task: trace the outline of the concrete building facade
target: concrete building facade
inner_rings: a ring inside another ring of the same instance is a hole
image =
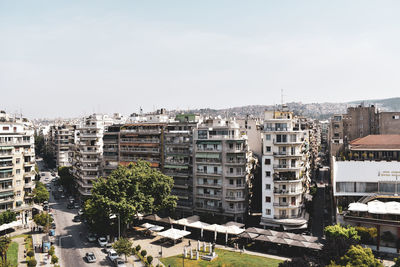
[[[266,111],[264,120],[263,139],[262,176],[262,210],[261,225],[274,227],[293,228],[303,228],[307,227],[307,220],[305,219],[304,200],[304,194],[307,192],[310,180],[309,175],[309,132],[299,120],[290,111]]]

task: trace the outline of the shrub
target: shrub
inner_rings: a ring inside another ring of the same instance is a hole
[[[141,246],[139,245],[137,245],[135,249],[136,249],[137,253],[138,252],[141,250]]]
[[[141,253],[140,253],[142,257],[145,257],[147,255],[147,251],[146,250],[142,250]]]
[[[51,263],[54,264],[58,262],[58,257],[55,255],[54,254],[51,258]]]
[[[51,246],[48,252],[49,255],[52,256],[54,255],[55,251],[55,247],[53,246]]]
[[[34,256],[34,252],[31,250],[27,252],[27,256],[32,257]]]
[[[147,261],[150,265],[152,263],[153,259],[153,258],[150,254],[147,258]]]
[[[377,237],[377,229],[373,227],[370,228],[366,227],[357,226],[355,228],[358,234],[361,238],[361,243],[368,244],[372,243],[374,238]]]
[[[37,265],[37,261],[34,259],[30,259],[27,263],[28,267],[35,267]]]

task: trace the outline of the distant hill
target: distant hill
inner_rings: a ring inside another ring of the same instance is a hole
[[[400,97],[398,98],[393,98],[374,100],[363,100],[344,103],[310,103],[306,104],[299,102],[295,102],[287,103],[288,108],[296,114],[299,115],[322,120],[330,118],[334,114],[345,114],[348,107],[362,104],[367,105],[373,104],[382,110],[387,111],[400,111]],[[198,113],[203,115],[216,116],[220,115],[224,117],[227,116],[234,116],[243,118],[249,115],[249,116],[262,118],[265,110],[272,110],[278,106],[271,105],[249,105],[247,106],[236,107],[224,109],[199,109],[189,110],[189,112]],[[179,111],[171,111],[175,113]]]

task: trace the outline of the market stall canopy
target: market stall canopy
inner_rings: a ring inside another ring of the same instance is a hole
[[[158,232],[162,231],[164,228],[165,227],[156,225],[152,227],[151,227],[148,229],[149,231]]]
[[[264,229],[253,227],[249,227],[251,228],[247,228],[245,231],[249,233],[263,234],[263,231],[265,231]]]
[[[399,215],[400,215],[400,203],[395,201],[389,201],[391,202],[386,202],[385,205],[386,211],[388,214]]]
[[[189,235],[192,232],[176,229],[172,228],[165,231],[158,233],[158,235],[159,235],[166,238],[170,239],[175,240],[182,238],[185,236]]]
[[[10,223],[4,224],[0,226],[0,231],[6,230],[14,227],[21,226],[23,224],[22,221],[23,220],[17,220],[19,221],[14,221]]]
[[[189,223],[187,226],[189,227],[201,229],[203,228],[203,229],[209,226],[209,224],[199,221],[195,221],[197,222]]]
[[[204,228],[204,230],[216,232],[221,233],[226,233],[228,229],[227,227],[221,225],[215,224],[211,224],[213,225],[210,225]]]
[[[268,242],[273,242],[273,237],[271,236],[259,235],[261,236],[256,237],[255,240],[263,241]]]
[[[235,225],[230,225],[232,226],[223,226],[226,227],[226,233],[234,235],[238,235],[246,231],[244,230],[246,229],[239,228],[239,227]]]
[[[159,221],[162,222],[170,224],[174,224],[177,222],[175,220],[169,217],[164,217],[166,218],[163,218]]]
[[[367,212],[368,210],[368,205],[363,203],[356,202],[354,203],[350,203],[349,206],[348,210],[350,211],[361,212]]]
[[[259,235],[260,234],[245,232],[242,233],[238,235],[238,236],[242,238],[253,239],[257,238]]]
[[[244,224],[232,221],[229,222],[227,222],[227,223],[223,225],[226,226],[233,226],[231,225],[236,226],[240,228],[241,228],[245,226]]]
[[[386,214],[386,210],[385,203],[382,202],[378,200],[375,200],[368,202],[368,211],[369,213],[378,214]]]
[[[146,229],[148,229],[155,226],[155,225],[149,223],[145,223],[141,225],[140,226]]]

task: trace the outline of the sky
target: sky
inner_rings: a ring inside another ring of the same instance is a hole
[[[124,114],[138,112],[141,106],[146,113],[162,107],[169,109],[222,108],[249,105],[267,105],[280,103],[282,88],[284,102],[341,102],[366,99],[379,99],[399,96],[400,29],[400,1],[323,1],[252,0],[248,1],[222,0],[183,1],[91,0],[81,1],[1,0],[0,6],[0,108],[10,113],[18,112],[32,118],[77,117],[97,112],[102,113],[120,112]]]

